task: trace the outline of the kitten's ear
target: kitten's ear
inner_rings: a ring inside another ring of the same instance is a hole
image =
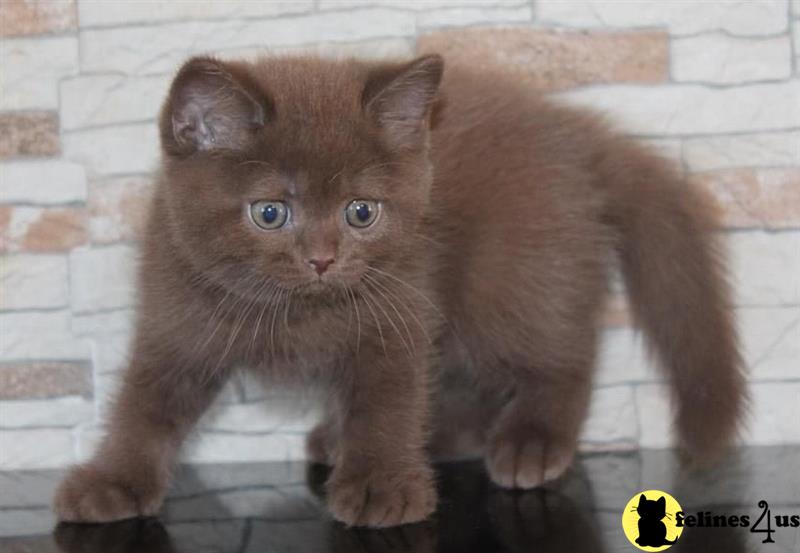
[[[639,505],[641,505],[647,501],[647,499],[644,494],[641,494],[639,500]]]
[[[661,496],[657,501],[658,505],[662,506],[660,507],[665,507],[666,505],[666,501],[664,496]]]
[[[431,108],[436,98],[444,67],[444,60],[439,55],[428,55],[399,66],[384,66],[372,71],[368,79],[362,97],[362,104],[367,113],[382,127],[386,138],[392,145],[400,149],[420,147],[424,140]]]
[[[163,148],[169,153],[183,155],[199,151],[226,150],[237,150],[246,146],[252,138],[254,133],[265,124],[270,104],[263,98],[249,75],[240,67],[210,58],[201,57],[191,59],[181,68],[173,82],[161,116],[160,130]]]

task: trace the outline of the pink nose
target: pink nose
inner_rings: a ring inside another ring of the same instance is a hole
[[[308,260],[308,263],[313,266],[316,271],[319,275],[322,275],[334,261],[334,257],[330,257],[326,258],[313,258]]]

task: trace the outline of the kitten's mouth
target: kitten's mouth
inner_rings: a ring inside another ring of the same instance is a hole
[[[294,291],[301,293],[300,294],[309,296],[320,295],[330,291],[336,287],[336,283],[329,279],[315,278],[317,279],[310,280],[297,286]]]
[[[309,282],[302,287],[303,290],[309,292],[321,292],[330,288],[330,283],[327,282],[320,279],[318,279]]]
[[[354,289],[358,287],[361,279],[355,278],[351,280],[346,278],[342,278],[338,275],[335,277],[328,277],[326,274],[324,277],[306,281],[295,286],[293,290],[301,295],[308,296],[321,296],[334,294],[337,295],[344,293],[347,289]]]

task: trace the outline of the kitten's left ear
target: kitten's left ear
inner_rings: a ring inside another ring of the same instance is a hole
[[[444,67],[444,60],[439,55],[428,55],[399,66],[384,66],[373,71],[368,79],[362,95],[362,104],[366,112],[382,127],[385,137],[391,145],[400,149],[417,148],[423,145],[431,109],[436,98]]]
[[[663,507],[667,506],[666,505],[666,501],[664,496],[661,496],[657,501],[657,503]]]
[[[244,67],[205,57],[196,57],[185,63],[174,80],[162,112],[160,126],[162,145],[168,154],[184,155],[199,151],[238,150],[247,146],[256,131],[265,124],[269,105]]]

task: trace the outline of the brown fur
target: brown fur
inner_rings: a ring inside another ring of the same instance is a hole
[[[635,313],[674,387],[679,435],[687,451],[702,459],[719,454],[734,436],[744,400],[744,384],[710,204],[662,159],[611,132],[596,116],[548,102],[502,75],[475,74],[467,68],[449,67],[440,87],[442,60],[433,55],[405,64],[374,64],[306,58],[264,59],[252,65],[195,58],[180,70],[161,114],[163,165],[146,235],[140,274],[139,319],[129,367],[105,439],[93,460],[70,473],[57,494],[56,509],[62,521],[107,521],[158,512],[180,444],[237,364],[277,380],[321,383],[333,393],[328,417],[309,437],[310,458],[336,466],[327,486],[330,509],[336,518],[350,525],[385,526],[421,520],[436,508],[429,457],[466,444],[485,449],[488,472],[500,486],[530,488],[557,477],[571,464],[589,400],[599,321],[615,252],[619,255]],[[290,225],[277,231],[261,231],[246,215],[248,204],[261,200],[285,200],[294,208]],[[346,225],[343,207],[356,198],[383,202],[377,223],[362,231]],[[320,257],[336,259],[320,278],[309,262]]]

